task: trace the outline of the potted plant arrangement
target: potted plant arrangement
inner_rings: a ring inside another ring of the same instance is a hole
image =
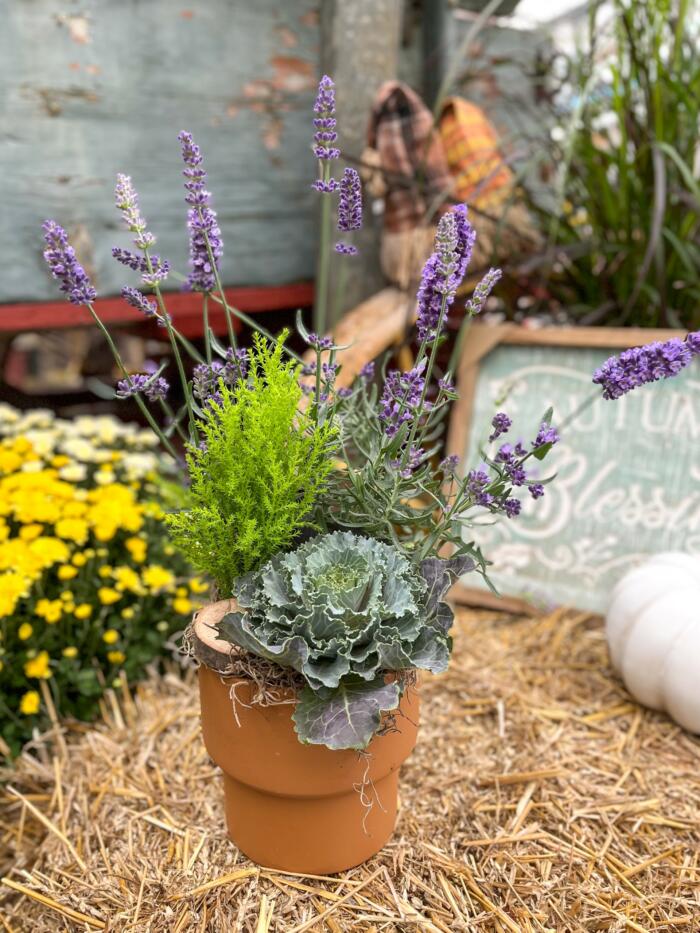
[[[531,471],[558,439],[546,414],[529,444],[502,442],[511,422],[503,412],[495,413],[480,465],[458,477],[456,459],[437,457],[445,415],[456,396],[450,374],[438,372],[437,355],[453,300],[467,270],[475,237],[463,205],[444,214],[417,293],[419,353],[408,373],[369,363],[351,388],[336,388],[341,348],[328,336],[297,326],[315,359],[304,365],[279,337],[257,331],[249,348],[239,348],[218,270],[223,248],[198,145],[183,131],[182,144],[190,242],[189,287],[203,293],[204,355],[179,334],[169,316],[162,289],[170,265],[157,255],[130,179],[119,175],[115,200],[138,251],[115,247],[114,258],[141,275],[141,289],[126,285],[123,298],[162,325],[170,341],[185,404],[173,410],[162,366],[149,373],[129,374],[93,305],[95,292],[61,228],[50,220],[45,225],[46,261],[71,302],[88,307],[111,345],[123,374],[116,395],[135,398],[166,452],[187,468],[188,506],[165,517],[173,542],[214,588],[214,601],[196,614],[185,640],[199,662],[203,733],[207,749],[224,773],[227,824],[232,838],[256,862],[287,870],[326,874],[358,864],[380,849],[390,836],[396,819],[398,771],[417,739],[419,672],[441,673],[449,663],[453,614],[444,598],[454,578],[470,571],[486,574],[487,560],[469,539],[468,528],[484,519],[515,518],[520,510],[519,490],[538,500],[547,482]],[[333,82],[324,76],[316,100],[314,150],[320,170],[314,186],[324,200],[325,242],[329,244],[332,200],[338,196],[337,227],[343,238],[330,250],[352,263],[351,233],[361,224],[362,199],[359,176],[349,167],[337,181],[331,169],[337,157]],[[229,345],[221,346],[207,325],[207,307],[210,300],[222,302],[229,324]],[[501,273],[490,269],[467,303],[467,314],[477,316]],[[327,302],[328,276],[321,276],[319,302]]]

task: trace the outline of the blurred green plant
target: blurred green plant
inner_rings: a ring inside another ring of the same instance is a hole
[[[532,206],[539,212],[549,243],[538,261],[546,292],[553,304],[563,306],[579,323],[696,329],[700,326],[700,160],[699,156],[700,94],[700,19],[696,5],[688,0],[613,0],[611,7],[599,0],[591,5],[586,48],[568,61],[567,89],[566,116],[561,122],[548,157],[557,168],[556,204],[546,206],[534,195]]]

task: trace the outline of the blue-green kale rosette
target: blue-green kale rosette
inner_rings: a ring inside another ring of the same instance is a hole
[[[475,566],[469,557],[459,557],[449,561],[433,558],[425,559],[417,570],[395,546],[348,532],[336,532],[314,537],[291,552],[276,556],[258,571],[240,578],[234,590],[240,611],[228,613],[219,624],[218,636],[253,654],[299,672],[307,682],[299,696],[293,718],[298,736],[303,743],[322,744],[332,749],[364,749],[380,727],[382,712],[397,709],[401,698],[402,678],[387,679],[387,673],[421,669],[440,674],[448,665],[452,643],[449,633],[454,614],[443,598],[454,579]]]

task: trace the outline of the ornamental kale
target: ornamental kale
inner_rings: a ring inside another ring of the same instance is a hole
[[[345,531],[314,537],[289,553],[275,556],[261,570],[238,579],[234,592],[240,609],[225,616],[218,627],[219,636],[245,650],[303,674],[306,684],[300,695],[293,718],[301,742],[325,745],[332,749],[364,749],[381,726],[381,712],[397,709],[402,691],[402,680],[386,674],[418,668],[437,673],[446,670],[451,648],[450,629],[454,614],[442,599],[455,576],[474,567],[468,559],[444,561],[432,557],[417,569],[393,546]]]

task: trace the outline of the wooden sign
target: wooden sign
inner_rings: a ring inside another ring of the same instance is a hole
[[[652,553],[671,550],[700,554],[700,369],[696,363],[675,378],[640,388],[617,401],[598,399],[563,430],[561,440],[543,463],[532,462],[543,475],[558,474],[542,499],[535,501],[525,494],[521,516],[473,529],[473,537],[493,564],[488,575],[503,596],[543,608],[562,604],[603,612],[612,587],[626,571]],[[554,410],[553,425],[562,424],[597,387],[591,383],[593,373],[607,357],[628,347],[685,335],[676,331],[592,328],[527,330],[515,325],[491,327],[474,325],[468,333],[458,375],[459,402],[455,403],[448,442],[449,451],[460,456],[462,471],[477,467],[494,412],[503,409],[514,421],[506,440],[529,442],[535,437],[543,412],[551,405]],[[455,592],[456,597],[489,605],[486,586],[472,573]]]

